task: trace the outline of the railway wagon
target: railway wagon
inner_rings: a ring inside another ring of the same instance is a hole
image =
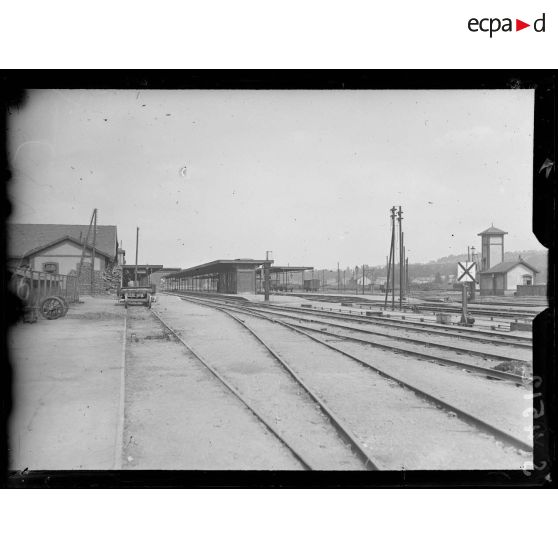
[[[314,292],[319,290],[320,286],[320,280],[318,279],[306,279],[308,280],[304,280],[304,285],[303,287],[305,292]]]

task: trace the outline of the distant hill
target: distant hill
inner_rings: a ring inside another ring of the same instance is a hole
[[[445,281],[449,280],[449,276],[454,276],[456,272],[457,262],[467,260],[467,253],[455,255],[449,255],[427,263],[409,263],[409,276],[411,280],[417,279],[434,278],[439,274],[440,278]],[[547,250],[530,250],[528,251],[513,251],[505,252],[504,261],[516,261],[520,257],[538,270],[536,284],[547,283]],[[336,286],[338,277],[337,270],[327,270],[315,269],[315,277]],[[367,266],[365,270],[365,276],[372,280],[387,276],[386,266]],[[340,270],[340,280],[342,284],[344,276],[347,284],[353,284],[354,268],[348,268]],[[356,268],[356,274],[359,279],[362,275],[362,268]],[[398,270],[395,275],[398,277]]]
[[[458,261],[467,261],[467,253],[463,254],[453,255],[446,256],[430,262],[426,264],[409,264],[409,272],[411,277],[434,275],[439,272],[441,276],[455,274],[455,268]],[[547,264],[548,255],[546,250],[529,250],[527,251],[506,251],[504,254],[504,261],[516,261],[520,257],[539,271],[537,275],[537,283],[547,283],[548,262]]]

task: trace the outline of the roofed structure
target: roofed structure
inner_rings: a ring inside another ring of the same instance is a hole
[[[8,244],[8,253],[10,258],[20,258],[40,248],[50,246],[62,239],[71,239],[82,244],[86,237],[89,225],[40,224],[8,224],[7,228]],[[113,225],[97,225],[95,243],[96,250],[115,258],[117,251],[117,227]],[[91,231],[88,241],[89,246],[93,244],[93,231]]]
[[[492,225],[491,227],[480,233],[478,233],[478,236],[491,235],[504,235],[509,233],[497,228]]]
[[[539,273],[539,270],[527,262],[521,259],[518,260],[502,262],[498,264],[487,270],[479,272],[482,274],[487,274],[502,273],[506,273],[519,265],[522,265],[530,269],[535,273]]]
[[[165,275],[165,283],[169,290],[175,290],[210,291],[228,294],[249,293],[255,294],[256,290],[256,269],[266,263],[272,264],[274,260],[259,260],[245,258],[232,260],[217,260]]]

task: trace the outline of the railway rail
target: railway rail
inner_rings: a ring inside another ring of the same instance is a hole
[[[333,317],[342,317],[344,320],[363,323],[375,323],[397,328],[402,330],[415,331],[430,332],[449,337],[467,339],[474,339],[475,341],[512,346],[523,347],[532,345],[532,340],[529,338],[503,332],[489,331],[480,331],[458,326],[450,326],[434,323],[427,323],[415,321],[413,324],[408,318],[404,320],[390,317],[378,316],[367,316],[351,314],[350,313],[328,309],[309,308],[295,308],[287,306],[282,306],[274,305],[274,308],[279,308],[302,314],[318,314]]]
[[[221,311],[228,314],[242,314],[275,323],[309,339],[342,355],[384,378],[394,382],[440,410],[457,417],[465,423],[503,443],[523,451],[530,452],[534,449],[532,445],[453,405],[435,396],[408,383],[378,367],[369,363],[305,330],[304,328],[290,324],[282,320],[268,316],[254,308],[249,308],[245,306],[232,308],[222,301],[213,301],[203,298],[180,294],[179,297],[187,301]]]
[[[327,334],[332,337],[379,348],[403,355],[415,357],[421,360],[425,360],[448,365],[494,379],[504,380],[517,384],[529,382],[530,379],[514,373],[499,370],[437,355],[403,348],[388,344],[335,333],[327,329]],[[461,348],[413,339],[399,337],[391,335],[319,320],[289,316],[288,313],[276,312],[271,309],[259,307],[253,310],[260,314],[277,317],[277,323],[284,324],[289,323],[279,318],[291,319],[326,325],[333,328],[338,328],[373,336],[385,337],[398,340],[405,343],[425,345],[438,349],[459,354],[471,354],[495,361],[514,361],[521,360],[502,355]],[[292,324],[301,329],[318,333],[324,333],[323,329],[319,330],[298,324]],[[224,301],[220,302],[224,307],[234,310],[239,306]]]
[[[532,348],[532,338],[496,331],[480,331],[469,328],[432,323],[416,322],[412,323],[409,319],[404,320],[382,316],[365,316],[361,314],[352,314],[346,311],[318,308],[308,308],[296,307],[273,304],[274,309],[281,310],[302,315],[314,315],[344,320],[344,321],[363,324],[375,324],[404,331],[436,334],[443,337],[462,339],[508,347]],[[219,297],[219,299],[229,303],[233,302],[243,307],[264,308],[269,308],[269,306],[258,303],[249,302],[244,299],[229,297]],[[215,299],[211,295],[194,293],[199,299]],[[192,293],[175,291],[170,294],[185,295],[192,295]]]
[[[527,360],[518,356],[514,357],[502,354],[497,354],[453,345],[448,345],[364,329],[333,322],[291,315],[287,312],[276,312],[271,309],[258,308],[258,312],[277,317],[289,319],[299,322],[306,322],[320,326],[325,325],[327,329],[322,328],[318,329],[297,324],[300,328],[321,333],[326,331],[328,335],[333,337],[380,348],[408,356],[414,356],[422,360],[427,360],[459,367],[463,369],[493,378],[507,380],[515,383],[527,380],[520,375],[473,364],[436,355],[431,352],[426,353],[399,347],[397,345],[405,344],[425,346],[444,352],[454,353],[458,355],[470,355],[477,356],[485,360],[491,360],[496,363]],[[331,330],[340,329],[374,338],[378,337],[393,340],[392,344],[373,341],[352,336],[341,335]]]
[[[238,318],[224,310],[228,314],[241,326],[247,330],[266,350],[272,357],[308,395],[316,404],[328,419],[336,431],[359,459],[364,470],[375,470],[379,469],[374,463],[363,446],[335,414],[304,382],[288,364],[252,330]],[[311,458],[303,457],[281,433],[264,416],[262,412],[258,411],[238,389],[186,342],[178,332],[158,313],[151,308],[152,313],[169,332],[210,372],[262,422],[267,429],[286,446],[306,470],[314,469]]]
[[[483,308],[478,305],[485,303],[478,303],[470,302],[468,306],[468,310],[471,315],[505,318],[506,319],[517,319],[532,320],[538,315],[539,311],[529,309],[524,306],[519,306],[516,308],[508,307]],[[380,301],[370,301],[354,296],[350,296],[339,295],[335,296],[321,295],[311,295],[296,293],[292,293],[292,296],[311,299],[313,301],[323,302],[356,304],[363,307],[384,308],[384,303]],[[415,306],[424,311],[439,312],[447,312],[459,314],[461,310],[460,304],[453,302],[435,304],[428,302],[421,302],[415,305],[405,302],[402,306],[403,309],[410,310]]]

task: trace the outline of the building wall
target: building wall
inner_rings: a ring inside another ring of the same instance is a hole
[[[531,278],[531,283],[534,284],[535,282],[535,273],[527,267],[523,265],[519,265],[507,272],[507,282],[506,289],[511,290],[516,290],[518,285],[524,285],[523,276],[528,274]]]
[[[76,271],[81,257],[81,252],[78,256],[50,254],[48,249],[44,252],[36,255],[30,258],[29,265],[35,271],[43,271],[43,264],[51,262],[58,264],[58,274],[67,275],[72,271]],[[95,256],[95,271],[104,271],[105,267],[105,258],[101,256]],[[91,262],[91,255],[87,256],[87,253],[84,260]]]
[[[505,273],[497,273],[495,274],[484,274],[480,275],[480,295],[503,295],[505,290]]]
[[[482,237],[482,256],[481,271],[485,271],[495,266],[503,261],[504,251],[504,240],[502,235],[486,235]]]
[[[255,270],[251,269],[237,269],[236,288],[236,293],[255,293]]]

